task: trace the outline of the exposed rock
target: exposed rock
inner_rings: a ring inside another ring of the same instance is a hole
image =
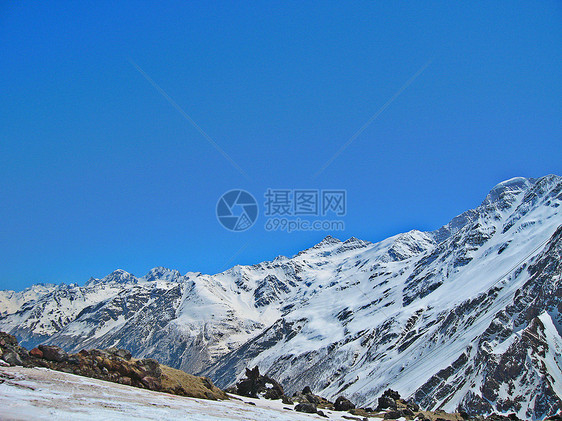
[[[384,414],[384,419],[396,419],[400,418],[404,416],[401,410],[390,410]]]
[[[14,337],[0,332],[0,339],[4,344],[2,359],[13,365],[17,364],[29,367],[44,367],[73,374],[90,377],[122,384],[180,395],[213,400],[222,399],[228,399],[227,395],[215,386],[208,378],[193,376],[182,371],[163,366],[153,359],[147,359],[135,360],[130,357],[130,351],[117,349],[101,350],[96,349],[88,350],[82,350],[76,354],[68,354],[59,347],[50,345],[41,345],[30,352],[19,346]]]
[[[18,346],[18,342],[15,336],[9,334],[4,332],[0,332],[0,347],[5,348],[14,347]]]
[[[396,410],[397,408],[397,403],[396,401],[400,399],[399,393],[391,389],[387,389],[383,394],[378,400],[378,405],[377,410],[379,411],[387,409],[391,409]]]
[[[50,361],[59,362],[65,361],[68,357],[68,354],[61,348],[57,346],[47,345],[39,345],[38,348],[43,354],[43,358]]]
[[[149,376],[157,378],[161,376],[162,372],[160,368],[160,364],[155,359],[145,358],[147,359],[138,360],[135,365],[141,369],[145,376]]]
[[[132,356],[131,352],[127,350],[123,349],[118,349],[113,347],[106,350],[109,354],[122,358],[128,361],[131,360]]]
[[[300,403],[298,404],[294,407],[295,411],[307,413],[317,413],[317,408],[315,404],[308,402],[306,403]]]
[[[10,350],[6,351],[5,351],[2,357],[3,360],[7,363],[13,366],[15,365],[19,365],[19,366],[23,365],[23,363],[20,357],[17,352]]]
[[[267,376],[264,376],[259,373],[259,369],[257,366],[253,369],[246,369],[246,378],[239,382],[236,386],[236,392],[238,395],[256,398],[259,396],[263,396],[267,399],[281,399],[284,395],[282,386],[275,380]]]
[[[318,395],[311,393],[304,394],[301,392],[295,392],[293,395],[292,401],[299,403],[312,403],[316,404],[317,408],[334,410],[334,404],[326,399]]]
[[[412,417],[414,416],[414,412],[410,409],[409,408],[405,408],[401,410],[400,410],[403,416],[408,417]]]
[[[118,380],[119,383],[122,384],[127,385],[131,385],[132,383],[132,381],[130,377],[120,377]]]
[[[419,405],[416,403],[412,401],[407,401],[409,402],[406,402],[407,407],[411,410],[415,412],[418,412],[420,409]]]
[[[397,405],[395,400],[391,398],[386,396],[381,396],[383,397],[379,397],[377,410],[393,409],[393,410],[397,409]]]
[[[294,403],[292,399],[285,395],[283,395],[282,398],[282,403],[285,404],[289,405],[293,405]]]
[[[43,358],[44,355],[42,351],[38,348],[34,348],[28,353],[32,356],[36,358]]]
[[[334,406],[335,410],[340,411],[347,411],[355,408],[355,405],[350,401],[346,398],[342,396],[339,396],[336,400],[334,404]]]
[[[28,351],[24,348],[18,345],[17,339],[15,337],[4,332],[0,332],[0,357],[3,361],[9,365],[25,365],[25,361],[29,359],[29,355]]]
[[[395,400],[399,400],[401,398],[399,393],[398,392],[391,389],[387,389],[383,394],[383,396],[386,396],[391,398]]]
[[[142,378],[142,382],[148,389],[153,390],[160,390],[161,388],[161,383],[159,379],[151,376],[146,376]]]
[[[320,399],[314,395],[310,393],[305,394],[305,396],[306,400],[310,403],[314,403],[316,405],[318,405],[320,403]]]

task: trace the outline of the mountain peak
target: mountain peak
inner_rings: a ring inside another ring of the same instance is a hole
[[[336,238],[331,236],[332,235],[327,235],[322,241],[318,243],[315,247],[318,246],[331,245],[338,244],[342,243],[342,241]]]
[[[509,179],[502,182],[493,187],[484,200],[483,204],[491,204],[497,202],[501,200],[508,200],[512,198],[522,192],[526,190],[534,184],[534,180],[521,177],[516,177]]]
[[[138,283],[138,279],[133,275],[126,271],[121,269],[117,269],[112,272],[103,278],[101,279],[91,278],[86,284],[87,286],[91,285],[100,284],[110,284],[114,283],[117,284],[121,284]]]
[[[156,280],[162,280],[170,282],[177,281],[181,276],[180,271],[171,269],[160,266],[157,267],[153,268],[144,276],[140,279],[143,281],[148,282]]]

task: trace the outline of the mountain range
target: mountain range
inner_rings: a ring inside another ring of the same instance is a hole
[[[494,186],[479,207],[465,212],[433,232],[409,231],[375,243],[353,238],[343,241],[330,236],[292,257],[283,256],[251,266],[237,266],[214,275],[191,272],[184,274],[158,266],[141,278],[119,269],[101,279],[92,278],[83,285],[39,284],[22,291],[0,291],[0,329],[15,335],[27,349],[40,343],[55,344],[75,353],[81,349],[119,347],[129,349],[137,357],[150,357],[197,375],[208,375],[220,388],[233,384],[248,367],[259,366],[260,371],[278,380],[289,394],[308,385],[316,393],[331,399],[343,395],[363,406],[374,406],[384,390],[391,388],[416,401],[424,409],[462,410],[470,414],[516,412],[520,418],[539,419],[562,410],[562,212],[562,177],[551,175],[535,179],[517,177]]]

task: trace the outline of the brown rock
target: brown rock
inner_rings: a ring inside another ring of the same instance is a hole
[[[118,381],[118,383],[126,385],[131,385],[132,383],[132,381],[130,377],[126,377],[120,377]]]
[[[43,352],[38,348],[34,348],[28,353],[32,356],[38,358],[43,358]]]
[[[4,332],[0,332],[0,346],[3,347],[14,347],[18,346],[18,342],[15,336],[9,334]]]
[[[43,358],[44,358],[50,361],[61,362],[65,361],[68,357],[67,353],[59,347],[55,346],[43,345],[39,345],[38,347],[43,353]]]
[[[123,376],[125,376],[129,377],[131,371],[130,370],[129,364],[125,363],[118,363],[116,367],[115,367],[118,372]]]
[[[144,386],[151,390],[158,390],[161,388],[161,384],[160,380],[154,377],[150,376],[145,376],[147,377],[143,377],[141,381]]]
[[[156,360],[150,358],[146,358],[136,361],[137,366],[144,374],[142,377],[148,376],[158,378],[163,374],[161,370],[160,365]]]
[[[105,350],[107,352],[114,356],[124,359],[128,361],[132,358],[132,354],[128,350],[122,349],[118,349],[113,347]]]

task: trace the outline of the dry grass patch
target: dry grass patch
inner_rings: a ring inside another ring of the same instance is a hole
[[[159,365],[162,371],[162,377],[161,381],[162,387],[161,391],[180,395],[204,399],[219,400],[224,400],[229,399],[226,393],[217,387],[206,377],[199,377],[188,374],[183,371],[163,365]]]

